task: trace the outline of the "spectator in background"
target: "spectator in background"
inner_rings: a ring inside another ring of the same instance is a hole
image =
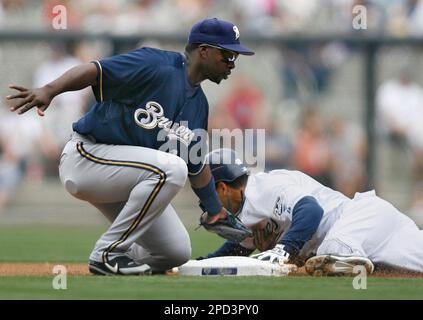
[[[19,9],[25,6],[25,4],[26,0],[0,0],[0,3],[2,7],[6,10],[10,10]]]
[[[0,0],[0,28],[2,21],[1,13],[3,8],[3,28],[11,25],[31,27],[41,27],[42,21],[48,29],[52,29],[52,22],[56,15],[52,8],[58,5],[65,6],[67,15],[67,29],[75,31],[110,32],[123,34],[145,32],[168,32],[181,31],[203,16],[220,16],[237,22],[238,26],[247,32],[269,36],[282,34],[291,35],[302,33],[311,35],[360,33],[362,34],[391,32],[395,35],[423,35],[423,0],[323,0],[319,2],[306,0],[235,0],[231,1],[211,0],[184,0],[168,1],[160,0],[40,0],[36,1],[24,0]],[[367,26],[366,30],[352,28],[352,21],[355,15],[353,8],[358,5],[365,6],[367,15]],[[176,15],[179,19],[173,19]]]
[[[420,96],[419,88],[410,82],[410,78],[407,71],[403,70],[398,79],[391,79],[381,84],[377,91],[377,108],[379,119],[379,124],[382,131],[394,144],[401,144],[406,143],[407,137],[407,127],[409,120],[408,112],[416,108],[416,103],[419,104]],[[411,98],[412,104],[408,103],[410,102],[409,96]]]
[[[419,36],[423,35],[423,0],[404,0],[402,1],[398,1],[389,8],[390,13],[389,28],[390,33],[395,36]]]
[[[387,137],[395,149],[393,155],[400,155],[404,160],[405,151],[411,155],[413,170],[412,176],[416,184],[423,180],[423,88],[418,84],[412,80],[411,70],[407,67],[403,67],[400,71],[398,77],[389,80],[381,84],[377,91],[377,99],[378,123],[383,134]]]
[[[282,52],[283,61],[282,74],[282,79],[284,87],[284,98],[297,99],[306,98],[312,95],[324,93],[328,86],[331,78],[332,68],[329,58],[327,49],[328,45],[311,45],[306,47],[300,46],[291,46],[290,49],[284,49]]]
[[[366,178],[364,164],[367,154],[367,141],[361,129],[353,124],[345,122],[342,118],[335,116],[331,121],[329,127],[329,133],[328,137],[332,155],[333,163],[332,172],[335,189],[352,198],[353,198],[356,192],[363,192],[366,185]]]
[[[269,123],[266,129],[266,150],[265,157],[266,161],[265,166],[265,170],[268,171],[279,169],[291,169],[293,166],[293,152],[294,148],[293,143],[290,136],[284,132],[282,122],[278,119],[269,118]]]
[[[4,14],[5,16],[3,4],[0,0],[0,28],[2,28],[4,23]]]
[[[251,82],[247,75],[240,75],[236,77],[234,86],[229,92],[221,101],[217,106],[209,121],[209,130],[215,128],[225,128],[231,131],[235,129],[243,131],[245,140],[246,130],[256,129],[265,129],[267,118],[267,108],[263,94],[261,90]],[[223,135],[219,144],[219,148],[230,148],[237,149],[236,143],[235,139],[231,139],[231,132],[225,131],[220,131]],[[244,140],[244,144],[248,144],[252,149],[251,151],[257,154],[257,130],[254,130],[248,134],[249,141]],[[217,147],[215,144],[211,147]],[[213,143],[216,144],[215,140]]]
[[[314,178],[314,179],[328,187],[333,188],[334,185],[331,173],[333,161],[330,145],[324,131],[324,125],[319,111],[315,108],[307,108],[304,112],[302,118],[298,135],[295,143],[294,162],[296,168]]]
[[[264,128],[266,121],[266,113],[267,111],[265,105],[264,97],[260,89],[253,84],[246,75],[241,75],[236,78],[234,86],[218,107],[218,108],[222,109],[227,116],[232,118],[235,123],[237,128],[243,129],[251,129]]]
[[[0,29],[15,29],[20,27],[20,23],[27,18],[26,13],[34,9],[30,5],[29,1],[25,0],[0,0]]]
[[[408,212],[409,217],[420,227],[423,228],[423,182],[419,182],[415,187],[413,191],[410,208]]]
[[[80,31],[83,27],[82,23],[85,17],[82,9],[80,5],[83,4],[79,1],[71,0],[44,0],[43,5],[43,13],[45,26],[49,29],[53,29],[53,21],[59,13],[62,14],[66,14],[66,29],[74,31]],[[59,12],[58,8],[64,8],[66,9],[66,13],[61,10]],[[62,23],[64,22],[63,18],[58,20]]]
[[[28,114],[23,118],[18,119],[17,115],[4,111],[0,116],[0,212],[3,210],[12,198],[16,189],[25,177],[32,181],[42,181],[44,174],[43,159],[57,160],[57,155],[60,151],[49,132],[45,131],[35,114]]]
[[[55,107],[45,116],[45,126],[51,130],[51,135],[55,137],[60,150],[69,139],[72,132],[72,123],[81,117],[88,101],[89,97],[89,89],[86,90],[69,92],[58,96],[53,100],[51,105]],[[41,87],[55,79],[66,71],[77,65],[83,63],[71,53],[72,49],[72,44],[61,42],[54,42],[51,46],[51,57],[43,63],[39,67],[35,72],[34,81],[34,87]],[[70,104],[72,107],[68,108]]]
[[[387,13],[386,6],[376,0],[353,0],[351,7],[351,22],[355,19],[357,15],[363,14],[362,10],[354,10],[354,8],[358,8],[358,6],[364,7],[366,10],[366,16],[365,14],[366,22],[366,29],[355,29],[353,23],[351,23],[351,31],[354,33],[363,34],[373,33],[371,34],[382,34],[387,32],[388,18]],[[363,23],[363,21],[360,22]]]
[[[286,31],[286,28],[279,28],[280,18],[282,11],[280,7],[280,0],[237,0],[231,1],[235,18],[241,25],[245,26],[245,30],[248,32],[266,34],[274,34],[275,32]],[[291,2],[291,6],[295,4]]]
[[[13,151],[13,149],[10,143],[6,140],[6,136],[0,135],[0,215],[9,203],[12,198],[15,191],[21,180],[23,175],[20,160],[17,155]]]
[[[423,1],[421,0],[406,0],[406,4],[408,9],[407,11],[408,23],[408,30],[410,35],[417,36],[422,36],[423,34]]]

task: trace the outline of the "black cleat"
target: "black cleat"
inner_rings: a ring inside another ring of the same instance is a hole
[[[97,275],[151,275],[151,268],[146,264],[139,264],[134,261],[130,258],[126,256],[119,256],[112,259],[105,263],[91,260],[89,262],[89,270],[92,274]]]
[[[305,265],[305,268],[308,274],[314,276],[347,276],[356,275],[360,272],[354,269],[354,267],[359,266],[364,266],[368,274],[372,273],[374,269],[374,265],[368,258],[356,256],[346,256],[324,255],[320,255],[308,259]]]

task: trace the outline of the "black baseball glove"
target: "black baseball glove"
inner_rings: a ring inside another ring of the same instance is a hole
[[[249,237],[253,237],[253,232],[241,222],[241,220],[236,217],[228,211],[227,217],[224,219],[218,220],[214,223],[210,224],[205,221],[206,215],[207,217],[207,212],[203,212],[203,213],[200,219],[200,225],[204,227],[208,231],[215,233],[224,238],[238,243]]]

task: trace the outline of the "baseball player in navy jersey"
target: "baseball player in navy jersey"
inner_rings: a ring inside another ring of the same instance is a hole
[[[162,272],[185,262],[191,257],[191,246],[189,237],[185,228],[170,204],[171,200],[184,185],[188,174],[192,188],[208,212],[206,221],[212,223],[227,216],[217,195],[214,182],[208,166],[202,160],[181,157],[182,150],[189,151],[201,144],[199,149],[204,151],[205,139],[201,139],[201,132],[206,132],[208,120],[208,103],[200,83],[207,79],[218,84],[229,76],[239,54],[254,55],[252,51],[240,44],[238,28],[231,23],[213,18],[199,22],[192,27],[184,53],[145,48],[75,67],[44,87],[33,89],[12,85],[19,93],[6,97],[11,103],[11,110],[21,114],[36,106],[39,115],[43,116],[52,99],[63,92],[79,90],[91,85],[97,102],[85,116],[73,124],[74,133],[62,152],[59,167],[60,178],[68,192],[79,199],[87,201],[100,210],[111,221],[111,226],[98,240],[89,258],[89,269],[93,274],[108,275],[148,274],[152,272]],[[174,148],[162,148],[171,142]]]
[[[222,204],[229,210],[237,215],[242,222],[253,230],[254,236],[246,239],[240,243],[227,241],[216,251],[209,254],[207,258],[219,256],[240,255],[248,256],[256,249],[262,252],[251,257],[278,263],[306,261],[306,271],[314,275],[353,274],[355,266],[364,266],[370,274],[375,266],[423,273],[423,233],[410,218],[400,212],[391,204],[377,196],[374,191],[357,193],[352,200],[341,193],[324,186],[300,171],[276,170],[267,173],[263,172],[249,175],[248,169],[232,149],[218,149],[208,154],[206,160],[210,166]]]

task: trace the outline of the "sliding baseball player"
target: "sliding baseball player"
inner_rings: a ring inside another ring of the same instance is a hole
[[[364,266],[369,274],[374,271],[374,265],[416,272],[423,272],[423,233],[412,220],[398,210],[393,205],[376,195],[375,191],[357,193],[352,200],[341,193],[324,186],[302,172],[286,170],[277,170],[266,173],[249,174],[246,167],[232,149],[218,149],[208,154],[207,159],[215,180],[219,197],[225,207],[236,215],[246,226],[251,228],[254,235],[238,243],[234,241],[227,241],[216,251],[209,254],[207,258],[220,256],[239,255],[248,256],[256,249],[261,252],[251,257],[281,264],[306,261],[306,271],[313,275],[350,275],[356,265]]]

